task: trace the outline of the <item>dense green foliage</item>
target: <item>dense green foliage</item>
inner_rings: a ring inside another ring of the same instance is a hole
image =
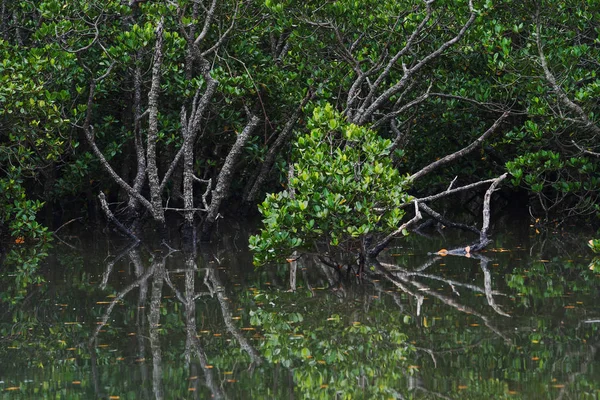
[[[293,157],[293,176],[289,181],[287,190],[276,194],[269,194],[259,208],[263,216],[265,226],[260,234],[250,238],[250,248],[256,252],[255,263],[260,264],[297,250],[318,251],[319,241],[348,250],[354,248],[358,253],[365,252],[364,240],[379,233],[394,230],[406,213],[399,208],[411,197],[406,194],[408,180],[401,176],[389,156],[391,141],[379,137],[374,131],[348,123],[329,103],[324,107],[315,108],[312,116],[307,123],[308,134],[299,136],[294,146]]]
[[[0,229],[3,239],[45,235],[43,225],[59,226],[68,216],[96,217],[98,193],[105,193],[113,211],[130,227],[132,217],[161,219],[166,211],[228,216],[220,204],[254,206],[266,192],[295,187],[298,207],[310,198],[314,184],[336,184],[337,180],[302,179],[302,171],[296,171],[297,184],[286,183],[289,157],[302,164],[300,150],[320,154],[326,150],[308,139],[315,123],[312,110],[329,102],[337,114],[332,131],[342,132],[352,123],[361,134],[361,146],[372,147],[379,158],[371,167],[386,169],[371,176],[387,192],[396,178],[414,172],[475,140],[505,110],[510,114],[499,130],[475,151],[411,185],[415,195],[443,190],[456,175],[458,184],[511,172],[513,190],[524,192],[533,218],[558,223],[569,216],[597,221],[600,188],[598,134],[600,7],[597,1],[439,1],[435,2],[350,0],[332,2],[259,0],[149,2],[36,0],[7,2],[1,15],[0,68]],[[382,193],[363,176],[361,185],[347,186],[360,155],[350,154],[336,160],[333,155],[352,148],[346,140],[330,142],[332,160],[322,165],[346,184],[329,189],[318,202],[348,202],[326,218],[310,204],[305,222],[316,224],[310,235],[301,237],[294,232],[310,232],[298,222],[286,223],[289,238],[271,236],[258,246],[310,247],[319,231],[331,233],[325,241],[334,244],[360,238],[375,229],[382,232],[402,218],[389,204],[402,202],[406,188],[401,181],[396,193]],[[261,120],[248,136],[241,135],[253,115]],[[340,223],[351,207],[362,219]],[[282,193],[269,196],[267,202],[284,202]],[[382,153],[381,143],[388,143],[389,154]],[[196,202],[184,203],[188,193]]]

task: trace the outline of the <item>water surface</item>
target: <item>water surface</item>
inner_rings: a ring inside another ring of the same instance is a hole
[[[64,237],[69,246],[56,241],[41,265],[39,283],[32,274],[27,292],[19,289],[27,266],[7,259],[2,270],[3,300],[0,310],[0,398],[92,399],[178,399],[237,398],[242,399],[317,398],[516,399],[591,399],[600,397],[600,289],[598,272],[587,268],[592,257],[585,245],[588,238],[556,233],[539,234],[527,226],[497,234],[487,252],[469,257],[429,255],[442,248],[469,242],[472,238],[447,232],[426,237],[414,235],[392,246],[369,271],[361,282],[344,268],[338,270],[307,257],[299,260],[294,282],[290,282],[289,263],[255,270],[248,255],[243,234],[224,235],[217,245],[199,247],[197,255],[161,252],[101,237],[88,241]]]

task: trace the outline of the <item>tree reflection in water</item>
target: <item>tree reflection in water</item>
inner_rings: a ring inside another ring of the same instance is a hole
[[[136,246],[130,246],[107,263],[100,286],[106,289],[114,264],[122,258],[128,256],[135,269],[137,279],[118,292],[108,306],[88,342],[92,364],[93,379],[97,395],[102,397],[96,364],[95,350],[98,344],[98,337],[109,320],[116,306],[134,289],[139,289],[136,325],[138,338],[148,337],[152,358],[152,382],[153,398],[164,399],[162,353],[160,340],[161,326],[161,304],[164,297],[163,288],[165,283],[175,294],[176,298],[183,306],[186,339],[184,359],[192,384],[191,389],[196,389],[200,379],[196,379],[198,365],[205,376],[203,384],[210,390],[211,398],[227,398],[220,383],[216,378],[198,334],[198,328],[196,324],[196,303],[202,296],[209,296],[217,299],[220,306],[221,314],[226,327],[229,332],[249,356],[253,366],[261,365],[262,361],[261,356],[233,322],[228,296],[216,270],[216,264],[204,261],[205,267],[199,269],[196,263],[196,255],[192,252],[185,254],[184,268],[166,269],[166,261],[175,251],[155,256],[149,267],[144,270],[140,255],[140,249]],[[169,275],[184,273],[184,287],[182,292],[176,287]],[[149,282],[151,279],[151,285],[148,318],[148,326],[146,326],[144,315]],[[138,340],[138,360],[145,360],[145,340]],[[197,275],[204,272],[203,284],[208,291],[196,291]],[[139,364],[143,370],[142,377],[147,376],[145,361]],[[195,356],[199,363],[192,361]]]
[[[600,333],[597,275],[588,268],[588,259],[572,262],[582,250],[565,244],[555,245],[549,236],[513,251],[464,256],[412,256],[384,254],[367,268],[360,285],[352,272],[316,258],[291,259],[291,265],[245,271],[248,261],[231,245],[186,252],[152,252],[141,246],[131,246],[102,262],[100,271],[93,270],[93,262],[73,250],[51,253],[51,283],[33,288],[25,303],[3,310],[0,358],[5,386],[19,387],[21,398],[40,392],[75,398],[119,396],[123,398],[279,398],[286,397],[331,398],[533,398],[574,398],[597,394]],[[44,369],[31,367],[39,362]]]

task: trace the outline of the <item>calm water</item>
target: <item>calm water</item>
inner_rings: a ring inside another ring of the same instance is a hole
[[[470,236],[412,236],[388,251],[360,284],[344,269],[339,271],[308,258],[298,261],[294,293],[290,291],[289,264],[254,270],[242,235],[224,235],[218,245],[200,248],[195,258],[178,252],[166,254],[102,238],[86,242],[75,237],[63,238],[72,248],[56,241],[38,273],[46,279],[24,292],[14,285],[22,281],[26,267],[8,259],[0,271],[4,303],[0,307],[0,398],[96,399],[200,399],[211,398],[256,399],[414,398],[421,399],[596,399],[600,397],[600,274],[588,268],[592,256],[585,245],[588,238],[554,234],[536,234],[532,228],[524,227],[494,236],[495,242],[481,257],[434,256],[427,253],[472,241]],[[22,260],[33,258],[23,249]]]

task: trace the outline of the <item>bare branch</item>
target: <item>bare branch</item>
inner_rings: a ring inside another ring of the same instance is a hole
[[[435,211],[429,207],[421,201],[419,204],[419,208],[441,223],[446,226],[460,229],[470,231],[480,236],[481,231],[473,226],[471,226],[464,224],[456,223],[446,219],[440,214]]]
[[[487,233],[489,229],[490,215],[490,208],[491,196],[498,186],[508,175],[508,173],[505,173],[500,176],[494,180],[486,192],[484,197],[483,220],[480,238],[480,242],[484,242],[487,238]]]
[[[577,143],[573,140],[572,143],[575,147],[583,153],[589,155],[596,157],[600,157],[600,153],[596,152],[593,152],[582,147]]]
[[[232,16],[230,16],[231,22],[229,26],[220,36],[213,46],[203,52],[202,52],[201,56],[204,57],[217,50],[221,45],[233,29],[234,28],[239,9],[239,3],[236,3],[236,7]],[[196,42],[193,44],[197,44]]]
[[[194,45],[199,45],[201,41],[205,38],[208,33],[211,24],[214,16],[217,2],[217,0],[212,0],[210,7],[206,12],[205,20],[204,23],[203,28],[199,35],[198,35],[194,41]]]
[[[400,80],[385,91],[369,104],[364,104],[367,108],[358,112],[355,118],[357,125],[364,125],[374,113],[383,103],[402,90],[413,76],[433,60],[439,57],[449,48],[462,39],[468,29],[475,20],[477,14],[474,9],[472,0],[469,0],[469,9],[470,13],[469,18],[454,37],[441,45],[437,49],[426,56],[412,67],[408,68],[403,63],[404,74]]]
[[[410,220],[404,223],[398,228],[393,232],[388,235],[374,246],[367,250],[367,254],[371,257],[376,257],[387,245],[390,241],[407,229],[422,219],[422,216],[419,209],[419,201],[415,201],[415,216]]]
[[[556,94],[561,104],[579,117],[578,119],[574,120],[579,126],[592,132],[596,135],[600,135],[600,128],[592,121],[581,107],[569,99],[567,95],[560,85],[558,84],[554,75],[549,68],[543,49],[541,41],[541,25],[539,21],[539,8],[536,17],[537,21],[536,28],[536,41],[541,65],[545,75],[546,80],[550,85],[552,89]]]
[[[314,95],[313,90],[308,90],[306,95],[293,113],[288,119],[283,129],[273,144],[269,149],[262,164],[259,172],[244,200],[247,202],[251,202],[255,200],[258,195],[259,191],[263,185],[274,164],[279,151],[288,140],[293,133],[293,129],[304,107]]]
[[[414,181],[437,168],[463,156],[469,153],[479,146],[483,141],[493,133],[494,133],[504,120],[510,113],[506,112],[498,119],[497,119],[491,127],[472,143],[460,150],[444,157],[428,165],[408,178],[410,181]]]
[[[260,120],[257,116],[252,115],[248,123],[241,133],[239,133],[233,146],[226,158],[217,179],[216,187],[212,192],[211,202],[206,220],[204,222],[202,235],[205,241],[209,238],[213,225],[217,218],[220,205],[229,192],[233,171],[235,164],[242,151],[244,146],[257,126]]]

